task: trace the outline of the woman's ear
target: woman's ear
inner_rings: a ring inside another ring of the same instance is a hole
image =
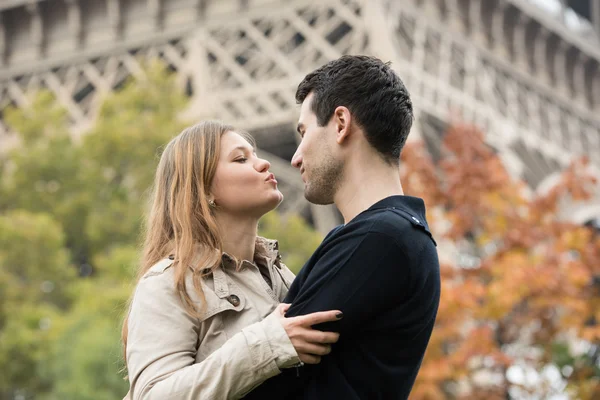
[[[216,208],[216,203],[213,196],[211,195],[210,195],[207,197],[209,206],[214,208],[215,206]]]

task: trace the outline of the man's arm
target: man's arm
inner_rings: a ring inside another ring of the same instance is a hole
[[[411,278],[410,261],[406,251],[389,235],[377,232],[372,232],[348,238],[338,237],[323,249],[319,259],[306,278],[286,315],[291,317],[331,309],[340,309],[345,315],[341,321],[319,326],[319,329],[343,333],[362,326],[383,311],[396,305],[408,296],[408,285]],[[425,240],[420,241],[423,248]],[[411,249],[416,252],[421,249]]]
[[[342,311],[344,315],[341,320],[316,326],[320,330],[339,332],[341,341],[346,336],[357,332],[363,327],[368,327],[369,322],[389,309],[393,308],[404,301],[410,301],[410,293],[411,271],[409,271],[410,260],[405,251],[391,236],[381,233],[356,234],[351,232],[336,237],[319,250],[317,263],[309,270],[303,269],[298,276],[302,281],[300,286],[296,281],[290,291],[295,290],[292,305],[286,313],[286,317],[302,315],[319,310],[337,309]],[[301,393],[309,376],[307,371],[296,371],[292,369],[268,380],[245,397],[249,399],[284,398],[295,398],[294,395]],[[419,251],[429,239],[425,240],[415,240],[413,251]]]

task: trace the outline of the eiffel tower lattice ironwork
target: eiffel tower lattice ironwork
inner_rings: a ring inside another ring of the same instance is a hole
[[[549,183],[557,171],[576,156],[588,155],[596,169],[600,167],[600,45],[595,35],[573,31],[527,0],[332,0],[325,2],[306,0],[9,0],[0,5],[0,110],[9,104],[26,107],[28,90],[44,87],[52,91],[68,112],[75,134],[84,132],[94,120],[102,95],[118,87],[128,76],[144,74],[138,60],[146,58],[161,58],[176,72],[180,83],[190,92],[191,104],[185,115],[191,119],[208,116],[221,119],[254,132],[271,162],[287,198],[284,210],[304,213],[324,232],[341,218],[331,207],[311,206],[303,199],[300,177],[288,164],[295,143],[294,126],[298,110],[293,98],[296,85],[307,72],[343,54],[373,54],[391,62],[410,90],[418,114],[413,136],[424,138],[435,153],[445,124],[456,115],[481,126],[511,172],[524,178],[534,189]],[[7,147],[15,137],[0,120],[0,146]],[[600,215],[600,201],[593,213]]]

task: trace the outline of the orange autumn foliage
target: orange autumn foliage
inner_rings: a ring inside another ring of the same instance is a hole
[[[596,181],[586,172],[587,160],[578,160],[565,170],[559,183],[546,194],[527,195],[524,183],[510,177],[496,153],[485,144],[482,133],[472,126],[456,124],[445,135],[441,160],[434,165],[422,142],[407,143],[402,155],[401,176],[406,194],[422,197],[430,211],[434,233],[440,240],[454,243],[460,251],[466,249],[478,261],[476,266],[467,268],[454,263],[441,265],[442,297],[435,328],[420,372],[410,398],[416,400],[461,399],[506,399],[508,391],[519,386],[507,379],[507,369],[516,362],[525,363],[538,371],[555,360],[554,345],[578,338],[600,347],[600,236],[591,229],[560,220],[557,213],[564,199],[583,201],[590,197]],[[579,359],[570,365],[571,373],[564,373],[568,392],[577,399],[600,399],[600,369]],[[522,390],[544,397],[550,393],[548,388],[522,386]],[[528,349],[521,353],[510,348]],[[435,230],[446,223],[444,230]]]

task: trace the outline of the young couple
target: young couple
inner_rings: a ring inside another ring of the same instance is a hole
[[[256,236],[259,219],[283,200],[268,161],[256,157],[254,141],[248,134],[218,122],[204,122],[184,130],[166,146],[159,163],[138,281],[123,332],[131,399],[220,399],[252,398],[263,399],[407,399],[416,377],[435,322],[440,292],[439,264],[434,240],[427,225],[423,200],[403,195],[399,175],[399,156],[413,122],[412,104],[406,88],[388,64],[367,56],[342,56],[307,75],[297,88],[296,99],[301,105],[298,130],[302,140],[291,162],[301,173],[307,200],[316,204],[336,204],[345,222],[331,231],[295,278],[282,261],[276,241]]]

